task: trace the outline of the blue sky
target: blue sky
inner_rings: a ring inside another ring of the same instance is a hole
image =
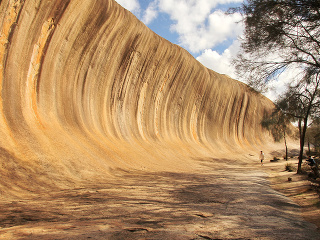
[[[231,64],[232,58],[236,56],[240,48],[239,38],[243,33],[242,16],[238,13],[230,15],[223,14],[230,7],[240,6],[244,0],[115,0],[122,6],[131,12],[149,28],[162,37],[175,44],[179,45],[188,51],[200,62],[205,66],[221,74],[226,74],[235,79],[242,80],[236,76],[234,68]],[[273,81],[270,86],[276,90],[265,93],[266,96],[273,100],[280,90],[284,89],[286,81]]]

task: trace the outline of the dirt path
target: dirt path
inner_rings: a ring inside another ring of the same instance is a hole
[[[316,226],[305,221],[299,215],[300,207],[283,195],[271,188],[266,173],[257,168],[249,168],[244,166],[225,165],[216,170],[217,163],[212,160],[202,161],[203,171],[194,174],[180,173],[124,173],[117,181],[77,189],[54,192],[31,199],[4,202],[0,202],[0,239],[117,239],[288,239],[320,239],[320,235],[316,230]]]
[[[320,179],[315,180],[308,177],[308,173],[312,172],[309,166],[304,161],[302,165],[302,169],[307,173],[300,175],[296,174],[298,159],[290,159],[289,161],[281,160],[277,162],[269,162],[265,164],[263,168],[269,175],[269,179],[271,183],[272,188],[277,190],[284,194],[291,199],[301,207],[300,209],[303,217],[308,221],[316,225],[320,233]],[[294,171],[290,172],[285,170],[285,166],[288,164],[294,167]]]

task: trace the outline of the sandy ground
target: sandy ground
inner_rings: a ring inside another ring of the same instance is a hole
[[[308,173],[312,172],[309,166],[303,160],[302,169],[304,170],[304,174],[300,175],[296,174],[298,159],[289,159],[289,161],[281,160],[277,162],[266,162],[264,167],[269,174],[269,179],[273,188],[279,191],[284,194],[291,199],[296,203],[300,205],[301,209],[302,216],[308,221],[314,223],[318,228],[318,232],[320,229],[320,179],[314,179],[308,177]],[[285,171],[286,164],[289,164],[294,167],[294,172]]]
[[[229,160],[199,159],[202,169],[194,173],[179,173],[159,172],[155,173],[137,172],[119,172],[117,179],[104,184],[95,184],[82,187],[84,188],[52,192],[28,199],[0,202],[0,239],[152,239],[320,239],[320,233],[315,225],[304,220],[301,216],[301,209],[309,222],[312,217],[319,217],[319,197],[310,189],[310,183],[293,173],[284,172],[284,162],[272,163],[266,162],[262,168],[258,163],[254,166],[239,163]],[[292,182],[287,181],[288,176],[293,178]],[[282,192],[274,190],[271,185]],[[313,213],[308,217],[308,211]],[[298,203],[302,204],[301,208]]]

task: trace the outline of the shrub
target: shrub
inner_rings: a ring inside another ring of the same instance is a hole
[[[279,158],[275,157],[271,160],[269,161],[272,162],[276,162],[280,160]]]
[[[295,171],[295,167],[291,164],[287,163],[285,166],[285,170],[291,172]]]

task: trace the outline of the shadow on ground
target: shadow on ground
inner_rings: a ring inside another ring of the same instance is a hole
[[[162,172],[158,173],[133,172],[119,175],[117,180],[103,184],[89,185],[84,188],[54,192],[31,199],[0,203],[0,239],[147,239],[320,239],[319,234],[316,230],[315,226],[302,220],[299,215],[299,207],[279,193],[271,189],[264,173],[258,169],[250,169],[246,167],[213,169],[208,167],[211,163],[207,160],[202,172],[195,174]]]

